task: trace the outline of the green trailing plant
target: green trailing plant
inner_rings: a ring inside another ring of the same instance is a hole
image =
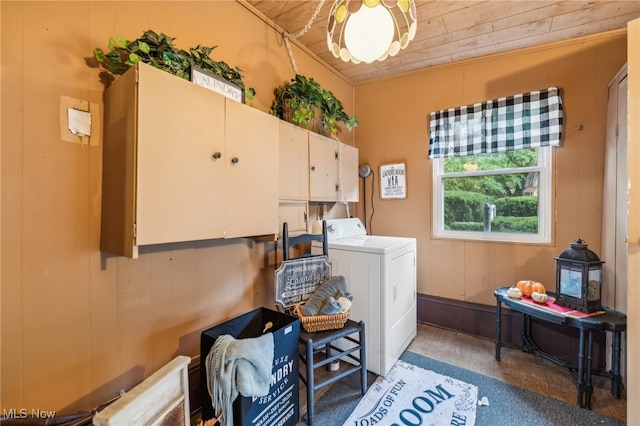
[[[332,92],[322,88],[320,84],[311,78],[296,74],[295,78],[285,85],[279,86],[274,89],[274,98],[269,112],[283,120],[285,117],[286,102],[293,113],[291,117],[292,122],[303,127],[308,126],[316,114],[315,107],[322,112],[322,126],[328,134],[334,136],[338,133],[337,123],[342,121],[347,129],[351,130],[359,124],[356,116],[350,116],[345,112],[342,104]]]
[[[189,80],[191,75],[191,67],[196,66],[238,86],[242,89],[249,100],[254,98],[256,91],[252,88],[246,88],[239,68],[230,66],[223,61],[217,61],[210,58],[210,54],[218,46],[211,47],[199,45],[185,50],[176,48],[173,43],[175,39],[162,33],[158,34],[151,30],[144,32],[140,38],[130,41],[120,36],[110,38],[108,44],[109,51],[105,52],[99,48],[94,50],[94,57],[106,71],[114,75],[120,75],[139,62],[143,62],[185,79]]]

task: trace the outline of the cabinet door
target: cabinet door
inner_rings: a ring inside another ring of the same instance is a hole
[[[279,230],[281,234],[284,222],[288,222],[288,230],[291,235],[296,235],[308,232],[308,203],[301,201],[285,201],[279,203]]]
[[[301,127],[283,121],[279,121],[279,198],[282,200],[308,200],[309,196],[309,151],[308,144],[309,132]]]
[[[278,234],[278,145],[279,123],[278,118],[249,106],[227,99],[226,106],[226,154],[223,158],[227,172],[224,180],[215,188],[225,194],[226,216],[226,225],[225,238]]]
[[[339,180],[341,186],[339,190],[339,196],[340,201],[357,202],[359,199],[359,187],[358,164],[358,149],[348,145],[340,143],[339,146],[339,155],[341,159],[341,163],[339,166],[339,171],[340,175]]]
[[[310,165],[309,182],[309,199],[312,201],[338,201],[338,142],[314,133],[310,131],[309,136],[309,161]]]
[[[358,201],[358,149],[313,133],[309,133],[309,161],[310,165],[309,186],[309,200],[314,201],[348,201],[353,202]]]
[[[123,75],[111,85],[105,93],[102,186],[101,229],[100,247],[102,251],[113,253],[134,258],[138,256],[137,247],[135,243],[135,200],[136,122],[136,70],[132,69]]]
[[[217,93],[204,89],[192,83],[142,63],[139,67],[138,104],[136,199],[137,245],[142,245],[215,238],[224,236],[224,199],[221,188],[224,184],[224,162],[213,157],[217,151],[224,155],[225,120],[225,98]]]

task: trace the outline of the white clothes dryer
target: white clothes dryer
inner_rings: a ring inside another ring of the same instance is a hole
[[[365,227],[358,218],[326,219],[327,224],[329,247],[329,259],[332,265],[333,275],[341,275],[345,277],[348,289],[354,296],[350,318],[357,321],[364,320],[366,333],[367,370],[384,376],[398,359],[416,335],[417,331],[416,275],[416,239],[407,237],[373,236],[367,235]],[[316,254],[321,252],[320,243],[314,242],[311,251]]]

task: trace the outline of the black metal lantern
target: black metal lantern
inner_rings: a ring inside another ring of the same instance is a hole
[[[588,249],[587,244],[578,238],[569,248],[564,250],[556,259],[557,263],[556,284],[556,299],[555,304],[575,309],[587,313],[598,311],[601,307],[602,267],[603,263],[594,252]]]

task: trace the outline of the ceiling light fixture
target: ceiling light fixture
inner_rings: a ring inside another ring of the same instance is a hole
[[[362,62],[371,63],[377,60],[381,61],[390,56],[394,56],[402,49],[406,48],[410,41],[414,39],[417,29],[415,0],[335,0],[330,11],[327,28],[327,39],[328,47],[334,56],[346,62],[350,61],[357,64]]]

